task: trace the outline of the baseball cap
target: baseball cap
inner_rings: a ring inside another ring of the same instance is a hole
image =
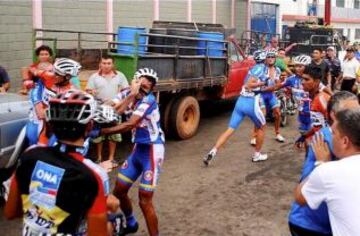
[[[335,48],[333,46],[329,46],[326,50],[330,50],[335,51]]]

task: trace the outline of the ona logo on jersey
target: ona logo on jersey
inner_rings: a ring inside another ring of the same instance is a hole
[[[36,165],[32,173],[29,193],[31,202],[35,203],[41,207],[46,207],[44,208],[50,209],[54,207],[56,203],[56,198],[59,187],[65,171],[64,169],[51,165],[41,161],[37,161]]]

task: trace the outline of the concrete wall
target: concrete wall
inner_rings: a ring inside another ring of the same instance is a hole
[[[32,61],[32,29],[33,25],[32,8],[32,0],[15,1],[11,0],[0,0],[0,64],[7,69],[12,79],[12,90],[16,91],[20,89],[20,68],[29,65]],[[99,32],[106,32],[106,0],[42,0],[42,19],[43,28],[46,29]],[[154,13],[153,6],[153,0],[113,0],[113,29],[116,33],[118,26],[134,26],[151,27]],[[187,0],[159,0],[159,14],[160,20],[177,21],[187,21]],[[197,22],[212,23],[212,0],[192,0],[192,20]],[[240,37],[242,31],[246,29],[246,4],[247,0],[235,0],[235,25],[238,37]],[[225,25],[231,27],[231,0],[217,0],[217,15],[216,13],[217,22]],[[53,38],[72,40],[71,42],[65,42],[59,41],[56,46],[60,48],[73,49],[77,48],[77,34],[55,33],[44,32],[43,36]],[[96,43],[82,42],[81,48],[106,48],[108,43]],[[88,40],[107,40],[105,35],[96,36],[88,35],[82,35]],[[52,41],[44,41],[43,44],[53,45]]]
[[[216,6],[217,7],[216,18],[217,22],[215,23],[219,23],[222,24],[227,27],[231,27],[231,0],[227,1],[217,1]],[[211,12],[210,13],[211,15]]]
[[[185,0],[160,0],[159,7],[160,16],[160,20],[167,21],[186,21],[187,19],[187,1]]]
[[[31,56],[32,40],[32,6],[30,1],[26,2],[0,1],[0,63],[8,72],[11,78],[12,91],[15,91],[20,88],[20,68],[31,63],[32,55]]]
[[[114,1],[113,4],[114,28],[114,32],[117,31],[118,26],[134,26],[147,27],[151,27],[152,22],[153,18],[153,0],[147,1],[125,0],[127,1]]]
[[[197,0],[193,0],[192,3],[192,20],[195,22],[208,23],[212,23],[212,1]]]
[[[50,29],[80,31],[101,32],[106,32],[106,5],[105,1],[87,1],[65,0],[63,1],[43,1],[43,28]],[[75,39],[71,42],[58,42],[58,48],[77,48],[77,34],[53,33],[44,33],[44,37],[59,37],[60,34],[62,39]],[[106,44],[92,43],[83,43],[81,46],[85,48],[97,48],[106,46]],[[83,35],[89,40],[106,40],[106,35]]]
[[[243,31],[247,30],[247,7],[246,9],[247,3],[246,5],[247,0],[236,0],[235,5],[235,22],[236,34],[238,38],[240,38]]]

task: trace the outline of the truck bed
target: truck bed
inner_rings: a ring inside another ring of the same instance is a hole
[[[146,67],[154,69],[158,73],[159,79],[157,87],[157,91],[170,91],[180,89],[199,88],[225,84],[227,80],[227,76],[228,66],[226,57],[215,57],[195,56],[175,55],[157,54],[153,53],[151,54],[138,56],[122,55],[114,53],[110,54],[115,60],[116,68],[123,72],[130,81],[134,73],[137,69]]]

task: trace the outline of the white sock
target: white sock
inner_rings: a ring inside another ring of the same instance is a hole
[[[254,156],[258,156],[262,154],[261,153],[256,151],[255,152]]]
[[[216,156],[218,149],[217,151],[217,147],[216,149],[215,147],[211,149],[210,153],[214,153]]]

